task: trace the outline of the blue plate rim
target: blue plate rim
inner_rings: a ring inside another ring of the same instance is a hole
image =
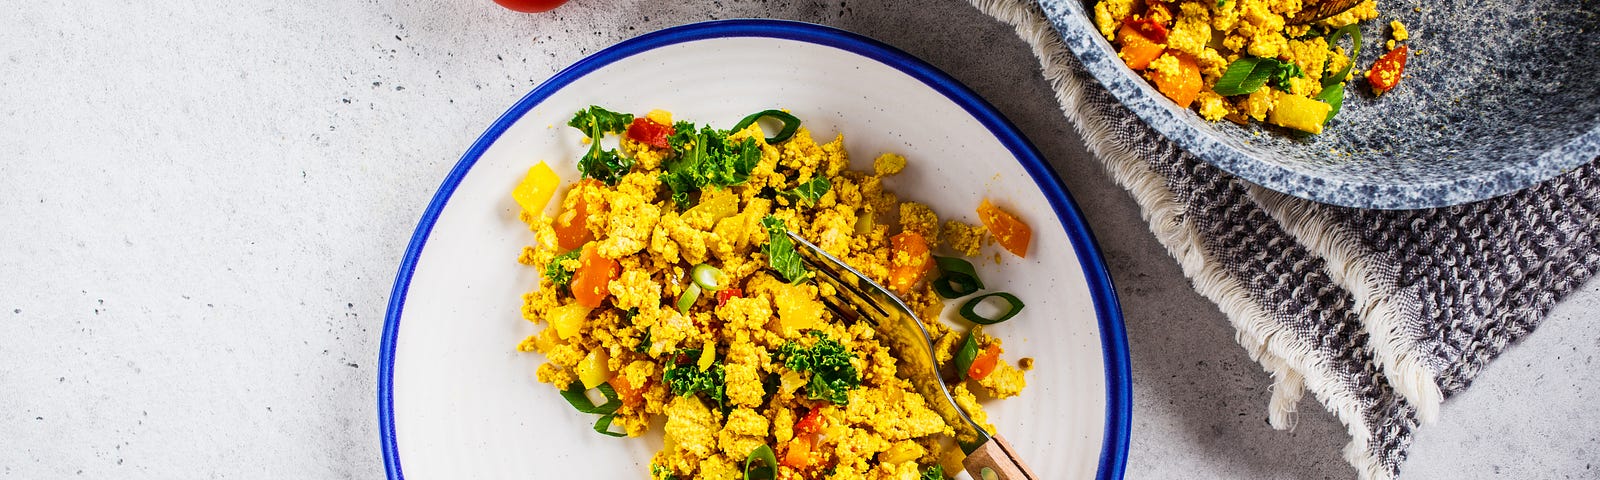
[[[1378,181],[1362,182],[1317,177],[1262,160],[1240,151],[1209,135],[1183,135],[1189,130],[1178,116],[1187,113],[1158,94],[1150,102],[1134,96],[1137,91],[1153,89],[1123,64],[1114,52],[1107,55],[1090,55],[1085,50],[1110,45],[1093,25],[1080,0],[1043,0],[1041,9],[1049,23],[1089,74],[1102,84],[1117,86],[1106,89],[1121,103],[1152,128],[1198,158],[1256,185],[1304,199],[1345,207],[1395,210],[1445,207],[1498,197],[1528,188],[1579,167],[1600,155],[1600,124],[1530,159],[1495,170],[1445,181],[1400,185]]]
[[[947,97],[977,119],[1010,150],[1046,196],[1073,245],[1085,274],[1099,323],[1106,374],[1107,417],[1097,476],[1099,480],[1123,479],[1130,438],[1132,390],[1129,355],[1120,304],[1096,240],[1075,201],[1035,147],[988,102],[944,72],[902,50],[863,36],[831,27],[795,21],[759,19],[734,19],[696,23],[668,28],[620,42],[574,63],[531,91],[504,113],[477,139],[449,173],[423,212],[400,264],[387,306],[380,347],[377,398],[380,441],[387,479],[404,479],[397,444],[393,407],[393,367],[400,320],[416,263],[442,210],[466,174],[488,148],[524,114],[573,81],[621,59],[661,47],[698,40],[731,37],[766,37],[799,41],[833,47],[868,57],[916,78]]]

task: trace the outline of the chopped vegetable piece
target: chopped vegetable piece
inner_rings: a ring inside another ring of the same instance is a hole
[[[1315,134],[1320,133],[1331,111],[1331,105],[1312,99],[1278,91],[1273,91],[1276,98],[1274,106],[1268,115],[1267,122],[1273,124]]]
[[[798,203],[802,202],[808,205],[813,205],[822,198],[830,189],[831,185],[828,179],[824,176],[819,175],[793,189],[781,193],[786,196]]]
[[[974,334],[976,330],[968,332],[954,357],[955,369],[959,379],[966,379],[969,371],[978,354],[978,346]]]
[[[794,426],[794,431],[798,434],[805,434],[816,433],[820,430],[822,419],[821,412],[822,408],[819,407],[810,409]]]
[[[1314,98],[1326,103],[1331,107],[1323,122],[1325,126],[1329,122],[1338,114],[1342,107],[1342,103],[1344,96],[1345,84],[1334,84],[1323,88]]]
[[[697,284],[691,283],[682,293],[677,301],[676,305],[680,313],[687,314],[688,310],[697,302],[702,292],[702,288]]]
[[[922,472],[922,473],[918,480],[947,480],[944,474],[942,465],[934,465],[934,466]]]
[[[1123,25],[1131,28],[1142,36],[1156,43],[1166,43],[1168,39],[1168,29],[1161,22],[1154,18],[1142,18],[1130,17],[1125,19]]]
[[[1358,24],[1351,24],[1340,28],[1331,34],[1328,39],[1329,48],[1338,48],[1338,43],[1343,37],[1348,36],[1352,38],[1352,51],[1346,56],[1351,60],[1343,69],[1323,77],[1322,84],[1324,88],[1344,81],[1348,76],[1354,65],[1354,59],[1358,58],[1362,45],[1362,36]]]
[[[984,288],[984,284],[978,277],[972,264],[965,260],[953,257],[933,256],[935,261],[941,272],[940,276],[930,283],[936,293],[945,298],[957,298],[974,293]]]
[[[1176,58],[1178,67],[1176,72],[1160,71],[1153,70],[1151,76],[1158,90],[1181,108],[1187,108],[1198,96],[1203,86],[1202,79],[1197,62],[1193,56],[1175,51],[1170,51],[1166,53]]]
[[[693,267],[691,275],[692,281],[704,290],[714,292],[720,290],[726,281],[726,275],[718,268],[702,263]]]
[[[556,331],[557,335],[563,340],[576,337],[592,308],[576,303],[555,307],[550,309],[547,315],[547,320]]]
[[[575,372],[586,389],[594,388],[603,383],[612,376],[612,372],[606,367],[610,357],[603,348],[590,351],[574,368]]]
[[[1367,79],[1374,93],[1380,95],[1393,89],[1401,79],[1408,56],[1408,48],[1404,44],[1386,53],[1378,59],[1367,75]]]
[[[740,120],[730,131],[735,132],[741,131],[761,118],[770,117],[781,121],[783,125],[779,132],[772,137],[766,139],[767,144],[775,144],[788,140],[799,128],[801,121],[793,115],[782,110],[772,109],[752,114]]]
[[[571,281],[574,269],[567,267],[564,263],[569,260],[574,260],[578,258],[581,253],[581,249],[574,249],[556,256],[547,264],[543,273],[546,280],[550,281],[553,286],[560,287],[568,285]]]
[[[768,230],[768,243],[763,248],[763,253],[769,258],[769,265],[791,283],[797,283],[809,277],[809,273],[804,266],[792,241],[787,234],[787,228],[784,220],[769,215],[763,218],[762,225]]]
[[[557,244],[561,249],[568,250],[580,248],[586,243],[594,240],[593,234],[588,228],[588,219],[590,215],[590,205],[583,193],[585,189],[593,185],[594,180],[585,180],[574,186],[567,195],[578,195],[574,205],[571,209],[563,212],[556,218],[552,226],[557,238]]]
[[[583,247],[579,260],[581,264],[575,272],[570,287],[575,300],[579,304],[589,308],[598,308],[610,294],[608,289],[609,283],[621,274],[621,267],[618,261],[601,256],[593,244],[588,244]]]
[[[630,171],[634,162],[632,158],[623,157],[616,151],[601,148],[601,138],[606,133],[623,133],[633,118],[631,114],[612,112],[597,106],[592,106],[578,112],[567,124],[585,133],[590,139],[590,148],[577,163],[578,170],[586,178],[593,178],[610,185],[616,185],[624,175]]]
[[[1118,31],[1117,42],[1121,45],[1119,56],[1125,61],[1129,68],[1136,70],[1143,70],[1165,51],[1165,47],[1160,43],[1146,37],[1130,25],[1125,25]]]
[[[610,431],[610,426],[616,415],[615,413],[601,415],[596,421],[593,428],[598,433],[614,437],[624,437],[628,435],[626,433]]]
[[[858,371],[851,361],[855,356],[840,343],[813,331],[818,340],[813,346],[806,348],[793,341],[788,342],[780,347],[776,357],[789,369],[798,372],[809,372],[811,377],[805,388],[807,397],[813,400],[826,400],[839,405],[849,404],[848,391],[860,386],[861,378]]]
[[[674,126],[674,132],[668,139],[677,159],[666,166],[666,172],[660,175],[660,180],[673,191],[672,199],[683,209],[691,205],[689,194],[709,186],[724,187],[745,183],[760,158],[760,150],[754,139],[746,138],[735,143],[728,139],[729,132],[714,129],[708,126],[696,130],[693,124],[686,122],[677,122]]]
[[[633,118],[627,129],[627,137],[633,140],[657,148],[670,148],[669,138],[674,132],[672,125],[664,125],[656,122],[646,117]]]
[[[977,324],[986,325],[996,324],[1008,320],[1018,314],[1024,307],[1024,303],[1014,295],[1006,292],[994,292],[975,297],[964,303],[959,312],[962,317]],[[1008,303],[1008,310],[997,318],[991,319],[980,316],[976,312],[976,308],[983,302],[992,297],[999,297]]]
[[[701,369],[693,361],[702,355],[702,349],[683,349],[674,354],[675,363],[664,370],[663,378],[675,396],[691,396],[702,392],[721,409],[726,400],[725,375],[721,362],[714,362],[709,368]]]
[[[921,280],[933,267],[932,257],[926,239],[916,232],[904,231],[890,238],[889,287],[898,294],[903,296],[909,293],[914,285]]]
[[[717,306],[720,307],[724,305],[732,298],[744,296],[742,290],[738,288],[727,288],[729,289],[724,289],[717,292],[716,297]]]
[[[1021,258],[1025,258],[1031,241],[1031,228],[1015,216],[996,207],[985,198],[980,204],[977,211],[982,222],[1002,247]]]
[[[813,455],[813,447],[814,441],[812,435],[798,435],[787,444],[785,454],[781,463],[785,466],[796,469],[804,469],[812,463]]]
[[[976,356],[969,368],[967,372],[967,377],[973,380],[981,381],[994,371],[997,366],[1000,352],[999,344],[990,344],[984,351]]]
[[[567,389],[560,392],[563,398],[576,409],[583,413],[604,415],[613,413],[622,405],[616,393],[609,385],[602,385],[597,388],[607,401],[600,405],[596,405],[584,394],[587,390],[577,383],[573,383]]]
[[[635,407],[643,404],[645,387],[648,385],[648,380],[642,385],[637,388],[631,385],[625,376],[619,374],[613,377],[607,382],[617,394],[624,406]]]
[[[542,214],[560,183],[560,179],[546,163],[542,161],[530,168],[524,178],[513,190],[512,195],[515,201],[529,214],[535,216]]]
[[[775,454],[769,446],[764,444],[752,450],[748,455],[744,467],[744,480],[771,480],[775,478],[778,464]]]

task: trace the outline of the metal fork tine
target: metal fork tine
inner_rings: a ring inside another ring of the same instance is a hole
[[[816,278],[833,286],[836,293],[831,298],[845,301],[851,309],[857,312],[859,316],[866,317],[875,324],[881,324],[889,319],[889,313],[874,302],[865,293],[850,285],[843,279],[839,273],[815,262],[808,261],[804,262],[817,272]],[[806,254],[802,254],[803,259]]]

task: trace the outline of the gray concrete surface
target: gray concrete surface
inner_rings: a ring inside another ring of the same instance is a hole
[[[1059,114],[1033,60],[1009,29],[959,2],[624,1],[578,0],[546,16],[512,14],[485,1],[213,2],[162,0],[93,4],[57,1],[12,4],[0,19],[0,274],[0,478],[381,478],[373,391],[382,314],[399,256],[431,192],[478,133],[516,99],[563,66],[616,41],[659,28],[700,20],[748,16],[797,19],[843,27],[900,47],[950,72],[998,106],[1052,159],[1097,232],[1123,299],[1132,351],[1136,400],[1128,478],[1343,479],[1355,475],[1338,454],[1347,438],[1333,417],[1308,401],[1295,432],[1272,431],[1263,421],[1269,378],[1243,355],[1218,309],[1196,294],[1145,228],[1131,199],[1109,181]],[[1484,372],[1472,390],[1446,403],[1441,422],[1419,433],[1403,478],[1600,478],[1600,416],[1589,399],[1600,385],[1594,358],[1600,351],[1600,284],[1591,283],[1559,308],[1537,333]]]

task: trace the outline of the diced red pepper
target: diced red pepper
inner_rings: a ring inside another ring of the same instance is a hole
[[[816,433],[822,426],[821,408],[813,408],[795,424],[794,429],[797,435]]]
[[[1404,44],[1388,52],[1378,59],[1367,75],[1367,79],[1374,93],[1381,94],[1393,89],[1401,79],[1408,55],[1408,49]]]
[[[601,256],[593,244],[584,245],[579,257],[580,265],[575,271],[569,287],[577,303],[589,308],[597,308],[610,294],[608,287],[611,281],[619,277],[621,272],[621,267],[618,261]]]
[[[552,227],[557,237],[558,246],[562,249],[567,250],[575,249],[594,239],[594,235],[588,228],[588,218],[591,214],[589,202],[582,195],[582,190],[597,185],[598,181],[591,179],[585,179],[571,189],[569,195],[580,195],[572,209],[561,212],[554,221]],[[604,210],[604,205],[599,205],[599,210]]]
[[[1139,33],[1144,37],[1156,43],[1163,44],[1167,42],[1169,31],[1159,20],[1152,18],[1140,18],[1131,16],[1124,19],[1123,24],[1128,26]]]
[[[658,148],[669,148],[668,138],[674,133],[674,127],[661,124],[644,117],[636,117],[627,129],[627,134],[630,139]]]
[[[742,290],[737,288],[727,288],[717,292],[716,297],[717,306],[720,307],[726,304],[731,298],[742,297]]]
[[[999,344],[991,344],[975,358],[968,370],[968,378],[979,381],[985,378],[993,372],[997,366],[1000,352]]]

